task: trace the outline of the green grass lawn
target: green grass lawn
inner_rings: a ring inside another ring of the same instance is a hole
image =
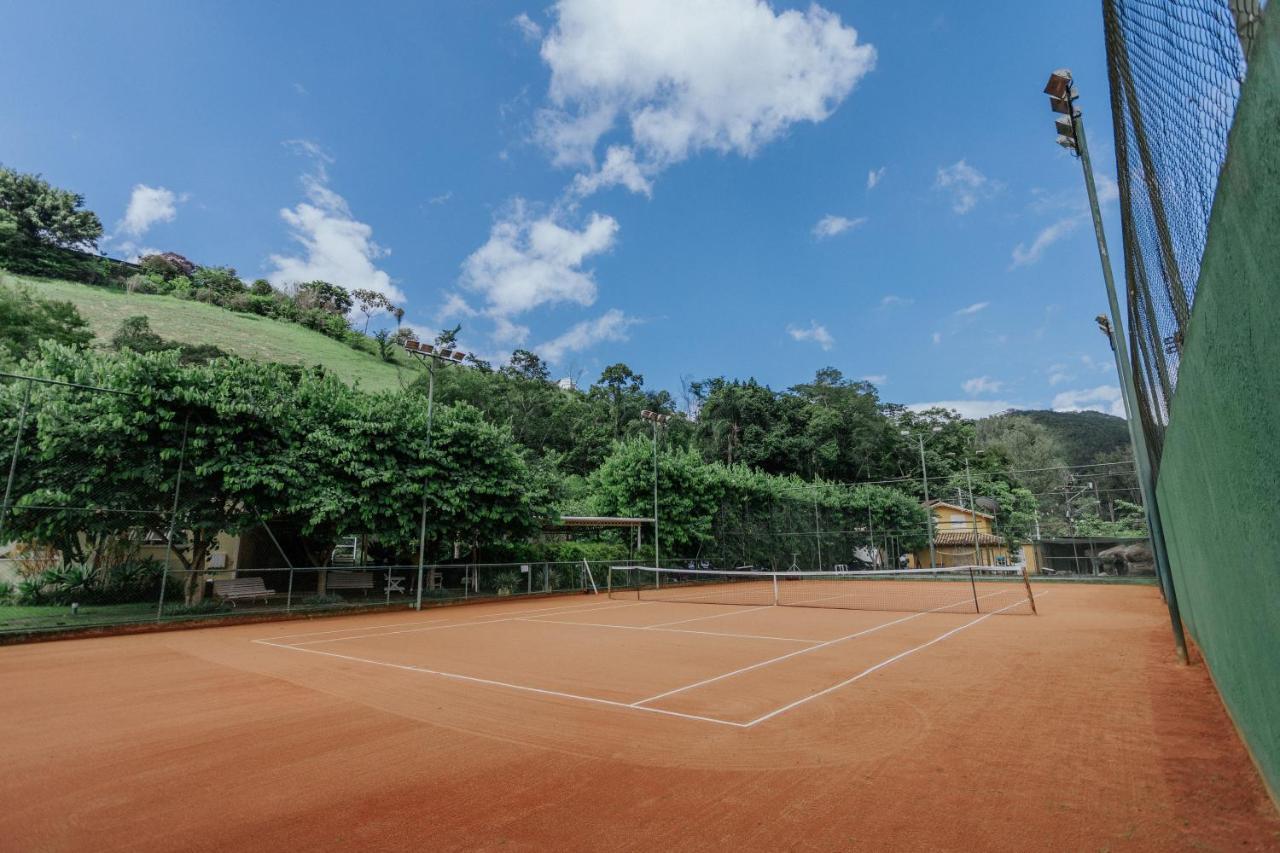
[[[91,326],[99,341],[108,341],[128,316],[148,316],[151,328],[163,338],[190,344],[211,344],[246,359],[309,366],[320,364],[344,381],[368,391],[393,390],[403,387],[413,380],[416,370],[400,352],[395,363],[382,362],[372,351],[362,351],[298,325],[252,315],[233,312],[216,306],[162,295],[131,294],[118,290],[64,281],[18,276],[0,272],[0,283],[28,285],[40,297],[73,302]]]
[[[34,606],[0,605],[0,631],[10,631],[28,629],[40,629],[99,624],[121,621],[132,621],[153,617],[156,611],[156,602],[145,602],[111,605],[85,605],[80,607],[77,615],[73,617],[69,606]]]

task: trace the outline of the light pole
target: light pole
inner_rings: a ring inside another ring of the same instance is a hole
[[[915,437],[918,443],[922,474],[924,497],[924,504],[926,511],[927,532],[930,556],[930,568],[934,568],[936,564],[936,555],[933,528],[933,516],[932,509],[929,505],[930,501],[927,472],[927,465],[924,450],[925,432],[913,433],[909,430],[903,429],[899,433],[905,437]],[[935,434],[942,431],[942,426],[934,426],[928,431]]]
[[[971,517],[974,541],[974,549],[975,565],[981,565],[981,557],[979,547],[979,529],[976,508],[976,497],[974,493],[970,467],[970,458],[966,454],[965,461],[965,471],[967,486],[969,493]],[[983,450],[976,450],[975,455],[984,454]]]
[[[1070,70],[1065,68],[1053,71],[1044,90],[1049,97],[1051,110],[1061,115],[1055,121],[1060,146],[1075,153],[1080,160],[1086,186],[1109,305],[1110,320],[1103,332],[1108,334],[1122,387],[1124,404],[1157,570],[1163,586],[1171,620],[1178,657],[1183,663],[1187,662],[1186,643],[1156,498],[1155,485],[1143,429],[1138,420],[1139,404],[1131,370],[1120,338],[1123,328],[1115,286],[1081,112],[1074,104],[1078,96]]]
[[[405,340],[404,347],[407,353],[420,358],[427,364],[429,380],[426,435],[425,439],[428,455],[431,450],[435,367],[437,362],[447,364],[461,364],[467,355],[463,351],[422,343],[413,339]],[[421,610],[425,562],[425,542],[428,501],[428,488],[424,479],[420,521],[420,536],[418,562],[418,575],[415,608]]]
[[[653,514],[654,530],[655,568],[661,568],[660,557],[659,520],[658,505],[658,429],[660,425],[664,425],[669,422],[671,415],[651,411],[646,409],[641,412],[641,417],[651,422],[653,426]]]

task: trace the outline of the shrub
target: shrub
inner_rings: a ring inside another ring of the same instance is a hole
[[[251,293],[258,296],[272,296],[275,292],[272,286],[267,280],[259,278],[253,281],[249,288]]]
[[[158,292],[158,287],[148,276],[139,274],[134,274],[125,279],[124,286],[126,291],[130,293],[153,294]]]
[[[223,303],[226,308],[233,311],[241,313],[253,313],[254,304],[253,299],[262,297],[253,297],[246,293],[237,293],[225,298]]]
[[[9,603],[16,597],[16,589],[13,583],[4,580],[0,580],[0,603]]]
[[[245,286],[232,267],[198,267],[190,276],[193,286],[198,289],[212,291],[216,293],[227,295],[244,292]]]

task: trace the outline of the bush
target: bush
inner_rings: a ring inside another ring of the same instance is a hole
[[[124,286],[126,291],[130,293],[151,294],[159,292],[159,288],[148,275],[134,274],[125,279]]]
[[[246,301],[246,306],[245,310],[256,315],[270,317],[276,315],[277,307],[277,299],[272,295],[262,295],[254,293],[243,297]]]
[[[16,587],[9,581],[0,580],[0,603],[9,603],[16,597]]]
[[[198,267],[190,276],[193,286],[200,290],[207,290],[224,295],[229,295],[244,292],[245,286],[232,267]]]
[[[16,590],[10,593],[17,603],[25,605],[65,605],[74,602],[82,604],[100,604],[127,603],[150,600],[158,594],[163,568],[157,561],[148,558],[125,564],[106,574],[89,566],[73,565],[50,568],[20,581]]]
[[[255,298],[261,299],[261,297],[253,297],[247,293],[238,293],[225,298],[223,303],[226,308],[233,311],[241,313],[257,313],[253,311]]]
[[[272,296],[275,292],[272,286],[267,280],[259,278],[253,281],[249,288],[251,293],[257,296]]]

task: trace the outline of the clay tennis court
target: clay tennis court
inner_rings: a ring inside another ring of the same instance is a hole
[[[7,734],[0,837],[13,850],[546,849],[1272,849],[1280,844],[1280,825],[1202,667],[1179,667],[1170,654],[1158,591],[1151,586],[1037,585],[1038,614],[875,611],[630,600],[599,595],[499,601],[471,606],[45,643],[0,649],[0,723]]]

